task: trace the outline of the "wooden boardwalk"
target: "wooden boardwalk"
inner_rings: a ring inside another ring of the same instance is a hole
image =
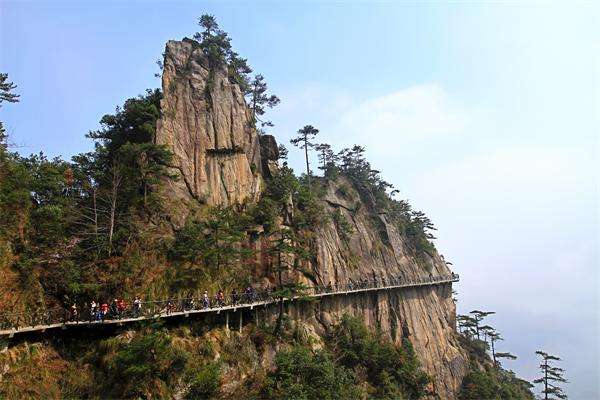
[[[233,301],[230,295],[226,304],[206,307],[191,307],[187,308],[183,306],[174,310],[168,309],[167,304],[180,304],[187,299],[173,299],[161,301],[146,302],[142,303],[143,313],[137,317],[127,316],[117,319],[107,319],[99,321],[59,321],[36,325],[22,326],[17,325],[9,328],[5,326],[0,329],[0,337],[7,337],[12,338],[16,335],[37,332],[41,333],[53,330],[65,330],[73,327],[88,326],[124,325],[146,320],[186,317],[197,314],[226,314],[226,324],[229,325],[229,312],[234,312],[242,310],[247,310],[279,303],[281,299],[262,292],[253,294],[250,299],[246,300],[244,295],[240,295],[241,301]],[[304,295],[282,298],[287,302],[316,299],[353,294],[429,286],[458,282],[460,277],[456,274],[446,276],[428,277],[409,281],[398,279],[393,279],[386,281],[367,281],[342,285],[326,286],[316,286],[307,288]],[[197,300],[203,300],[194,298],[194,305]],[[241,312],[240,314],[240,327],[241,325]]]

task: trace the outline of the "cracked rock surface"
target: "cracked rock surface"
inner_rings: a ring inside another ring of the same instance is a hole
[[[225,68],[210,72],[207,61],[202,51],[194,41],[186,39],[182,41],[170,41],[166,44],[162,82],[163,98],[161,102],[162,117],[158,122],[155,143],[167,146],[174,156],[169,171],[178,178],[169,182],[165,194],[171,201],[170,213],[176,225],[180,225],[195,204],[228,205],[258,198],[262,185],[260,149],[259,136],[252,124],[252,114],[245,102],[243,94],[238,85],[231,81]]]

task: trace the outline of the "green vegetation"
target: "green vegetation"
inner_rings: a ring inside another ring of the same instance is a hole
[[[221,373],[220,364],[216,362],[210,362],[198,368],[198,371],[193,372],[189,390],[185,398],[191,400],[202,399],[210,399],[215,398],[219,390]]]
[[[7,81],[9,75],[5,73],[0,73],[0,108],[3,102],[15,103],[19,101],[20,96],[12,91],[18,87],[12,82]],[[0,121],[0,152],[5,151],[6,147],[6,133],[2,121]]]
[[[216,279],[229,280],[238,275],[243,262],[253,255],[252,251],[241,246],[246,237],[246,230],[250,227],[251,219],[245,213],[237,212],[231,207],[210,207],[203,217],[188,221],[183,228],[176,232],[174,240],[169,252],[169,257],[177,266],[173,282],[174,288],[179,289],[193,289],[198,287],[202,281],[211,281]]]
[[[369,332],[361,319],[345,316],[339,324],[335,326],[327,338],[323,349],[314,351],[301,345],[296,345],[287,350],[279,352],[275,360],[275,371],[268,376],[265,388],[265,398],[280,399],[356,399],[366,397],[376,399],[416,399],[424,396],[429,379],[420,369],[419,363],[410,343],[406,340],[400,347],[391,343],[379,333]]]
[[[564,369],[554,366],[553,362],[562,360],[558,357],[539,350],[535,353],[540,356],[542,360],[542,362],[539,367],[542,374],[540,378],[535,379],[533,382],[537,384],[542,384],[543,388],[541,392],[544,396],[544,400],[555,399],[568,399],[562,388],[557,385],[561,383],[569,383],[564,377]]]
[[[182,350],[172,346],[172,338],[165,332],[161,330],[137,336],[130,343],[118,343],[115,354],[104,363],[100,359],[99,382],[103,382],[109,397],[122,398],[152,397],[152,393],[168,393],[168,387],[173,378],[184,371],[188,356]],[[105,343],[105,348],[109,349],[113,341],[109,339]]]
[[[251,78],[252,69],[248,64],[247,59],[241,57],[233,49],[229,35],[221,29],[213,15],[205,14],[199,18],[198,24],[203,30],[193,35],[198,44],[209,62],[209,80],[207,84],[207,98],[211,99],[210,89],[214,84],[214,73],[216,69],[227,68],[229,80],[238,85],[246,97],[251,110],[253,114],[254,126],[260,133],[264,133],[264,128],[273,126],[272,122],[261,118],[268,108],[272,108],[279,104],[280,100],[276,95],[267,95],[268,87],[263,75],[258,74]]]
[[[497,352],[495,346],[496,341],[503,340],[498,332],[491,326],[482,324],[485,318],[496,313],[491,311],[472,310],[468,315],[461,315],[457,317],[462,347],[469,351],[470,369],[463,379],[459,396],[461,400],[493,399],[504,400],[533,400],[534,396],[530,389],[534,386],[527,381],[517,378],[513,372],[502,368],[502,365],[498,359],[502,358],[514,360],[515,356],[507,352]],[[491,349],[491,361],[487,352]]]
[[[483,370],[472,370],[464,377],[459,395],[459,399],[464,400],[479,400],[483,399],[490,400],[533,400],[534,397],[530,390],[531,384],[516,377],[512,371],[508,371],[488,367]]]
[[[279,104],[280,100],[276,95],[267,95],[267,84],[264,78],[261,74],[257,74],[250,84],[248,92],[250,109],[252,110],[255,122],[260,122],[261,126],[259,130],[260,133],[264,133],[263,128],[267,126],[272,128],[273,123],[267,120],[263,121],[261,118],[266,112],[265,107],[272,108]]]
[[[288,400],[304,399],[308,400],[351,399],[360,399],[358,390],[354,383],[354,379],[350,371],[344,367],[336,364],[327,351],[319,351],[313,352],[306,347],[296,346],[291,349],[277,354],[275,361],[276,371],[267,378],[267,384],[265,390],[265,398],[277,400]]]
[[[87,135],[96,142],[94,151],[73,157],[72,162],[48,158],[42,154],[25,157],[7,151],[6,147],[0,148],[0,242],[4,251],[11,255],[6,261],[18,272],[24,291],[43,290],[47,299],[52,298],[65,305],[73,301],[123,292],[123,286],[131,277],[134,259],[145,253],[142,248],[148,246],[146,230],[152,219],[161,209],[161,203],[156,191],[162,178],[168,177],[164,166],[170,159],[170,154],[165,148],[153,144],[156,122],[160,115],[159,104],[162,95],[157,89],[135,99],[130,99],[112,115],[106,115],[100,120],[102,128]],[[117,259],[121,264],[121,268],[113,268]]]
[[[338,233],[343,241],[347,243],[349,241],[350,237],[354,231],[354,227],[346,218],[340,209],[338,209],[332,213],[332,218],[335,225]]]
[[[306,170],[306,175],[307,177],[309,190],[310,190],[311,182],[310,178],[311,174],[308,153],[309,149],[316,147],[312,140],[320,131],[311,125],[306,125],[301,129],[297,132],[298,136],[290,140],[291,144],[304,150],[305,154]]]
[[[375,398],[406,398],[410,399],[419,398],[426,394],[426,387],[430,380],[428,376],[420,369],[420,365],[409,340],[404,340],[402,346],[397,346],[390,342],[379,332],[370,333],[360,319],[345,316],[339,325],[334,328],[327,341],[328,346],[340,364],[354,371],[356,375],[364,377],[368,384],[367,391]]]

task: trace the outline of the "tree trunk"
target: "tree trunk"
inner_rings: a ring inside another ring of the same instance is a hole
[[[305,156],[307,173],[308,185],[310,191],[311,185],[310,172],[308,154],[308,145],[307,136],[305,133],[304,138],[305,145],[304,143],[305,152]]]
[[[94,215],[93,220],[94,218],[94,232],[97,236],[98,232],[98,220],[97,201],[97,189],[93,187],[92,191],[93,209]]]
[[[545,357],[544,367],[545,379],[544,377],[545,393],[545,400],[548,400],[548,363],[546,358]]]
[[[113,161],[113,166],[111,187],[110,210],[109,232],[108,245],[108,252],[110,256],[112,249],[112,244],[114,233],[116,214],[116,208],[117,204],[118,192],[121,181],[121,177],[117,168],[116,161]]]
[[[279,304],[279,312],[276,324],[275,331],[276,335],[280,332],[284,311],[284,304],[283,297],[284,296],[280,295]],[[281,293],[282,287],[282,268],[281,247],[278,250],[278,285]],[[282,230],[281,235],[281,241],[282,241],[280,246],[283,245],[284,234]]]

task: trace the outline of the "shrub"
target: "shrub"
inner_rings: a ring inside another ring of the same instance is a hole
[[[462,385],[459,394],[459,399],[464,400],[494,399],[503,400],[533,400],[534,396],[530,390],[531,384],[515,377],[513,373],[501,369],[489,368],[483,371],[473,368],[463,379]]]
[[[275,359],[276,370],[268,376],[264,394],[266,398],[273,399],[307,400],[352,399],[359,398],[359,393],[354,383],[353,374],[347,369],[335,363],[328,352],[322,351],[312,352],[308,347],[296,346],[289,350],[279,352]]]
[[[172,346],[171,338],[165,331],[158,331],[137,336],[128,343],[118,345],[115,357],[109,357],[106,370],[107,385],[112,396],[119,398],[130,397],[154,397],[153,393],[160,393],[170,379],[183,371],[187,361],[186,353]]]
[[[349,241],[350,237],[354,231],[354,229],[352,225],[343,214],[339,209],[332,213],[332,218],[335,225],[337,231],[340,237],[343,241],[347,243]]]
[[[191,400],[202,399],[210,399],[215,397],[219,390],[221,373],[220,365],[214,361],[203,366],[194,374],[190,384],[189,390],[185,398]]]
[[[404,341],[402,347],[397,346],[383,337],[380,333],[371,334],[360,319],[347,316],[344,316],[340,324],[335,327],[327,339],[327,344],[341,365],[356,371],[360,370],[365,372],[368,383],[373,387],[377,398],[418,398],[426,395],[426,387],[430,379],[420,368],[420,364],[408,339]]]

